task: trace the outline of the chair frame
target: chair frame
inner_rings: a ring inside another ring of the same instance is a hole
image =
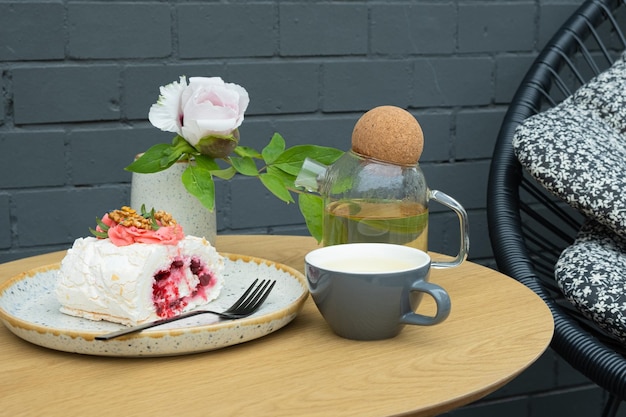
[[[524,172],[513,151],[512,140],[515,130],[526,118],[558,104],[591,78],[612,64],[616,56],[626,48],[626,41],[615,14],[626,12],[624,0],[587,0],[566,21],[541,51],[531,66],[514,96],[503,121],[494,150],[489,176],[487,209],[490,238],[498,269],[527,286],[544,300],[552,312],[555,323],[555,332],[551,345],[553,350],[584,375],[610,394],[602,416],[614,416],[626,395],[626,348],[594,324],[589,322],[564,299],[554,280],[554,265],[561,251],[572,242],[583,220],[579,214],[551,196]]]

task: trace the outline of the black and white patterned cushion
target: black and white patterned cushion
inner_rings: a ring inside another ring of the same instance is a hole
[[[613,233],[604,226],[594,221],[590,221],[583,226],[574,244],[563,251],[555,267],[555,274],[556,280],[565,297],[585,316],[626,344],[626,240]]]
[[[581,212],[589,219],[572,246],[562,253],[555,267],[555,279],[566,297],[581,313],[626,344],[626,62],[624,54],[612,67],[592,80],[556,107],[527,119],[517,128],[513,141],[514,151],[523,167],[550,192]]]
[[[513,143],[518,159],[530,174],[548,190],[590,218],[594,218],[614,231],[626,238],[626,137],[591,110],[583,110],[573,105],[570,98],[560,105],[529,119],[518,127]]]
[[[513,141],[514,150],[522,166],[547,189],[590,218],[594,218],[622,236],[626,236],[626,52],[608,69],[591,80],[556,107],[527,119],[517,128]]]
[[[595,113],[596,115],[618,131],[622,133],[626,132],[626,54],[622,54],[621,56],[610,68],[603,72],[576,91],[572,96],[572,100],[575,106],[582,110],[589,110]]]

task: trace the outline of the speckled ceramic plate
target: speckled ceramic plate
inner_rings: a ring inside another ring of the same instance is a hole
[[[293,320],[301,309],[308,294],[305,278],[301,273],[290,267],[260,258],[229,254],[223,254],[227,259],[225,263],[225,285],[219,298],[210,304],[212,309],[226,309],[242,294],[255,278],[277,280],[274,289],[258,312],[248,318],[232,321],[219,321],[213,314],[200,315],[108,341],[96,341],[95,336],[120,329],[121,325],[102,321],[98,322],[66,315],[58,311],[60,306],[53,293],[58,274],[59,264],[38,268],[15,276],[0,287],[0,319],[10,331],[19,337],[32,343],[52,349],[91,355],[134,357],[179,355],[214,350],[260,338],[281,328]]]

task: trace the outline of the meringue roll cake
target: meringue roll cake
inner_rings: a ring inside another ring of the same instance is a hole
[[[180,225],[166,212],[142,209],[140,213],[128,207],[106,213],[92,232],[94,236],[77,239],[62,261],[55,291],[63,313],[93,320],[104,320],[124,324],[129,326],[164,318],[172,317],[206,304],[217,298],[223,286],[224,260],[207,240],[201,237],[185,236]]]

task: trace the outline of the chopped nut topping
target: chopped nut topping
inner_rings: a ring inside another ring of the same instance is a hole
[[[174,219],[173,218],[171,214],[162,210],[158,210],[160,211],[155,212],[153,216],[154,219],[160,222],[162,226],[168,227],[169,226],[173,226],[177,224],[176,220]]]
[[[170,214],[164,211],[150,212],[140,214],[135,210],[128,206],[124,206],[120,209],[117,209],[108,213],[109,218],[119,224],[127,227],[134,226],[141,229],[152,230],[155,228],[153,222],[156,221],[160,223],[160,226],[164,226],[166,227],[176,225],[176,222]]]
[[[142,205],[140,213],[128,206],[124,206],[120,209],[116,209],[106,214],[108,218],[117,225],[125,227],[134,227],[145,230],[157,231],[161,227],[172,227],[177,225],[171,214],[162,210],[156,211],[152,208],[149,212],[145,209],[145,205]],[[101,219],[96,218],[97,228],[90,228],[90,232],[96,237],[100,239],[104,239],[108,238],[109,229],[116,225],[111,225],[110,222],[105,222]],[[180,232],[182,235],[182,230],[179,226]]]

